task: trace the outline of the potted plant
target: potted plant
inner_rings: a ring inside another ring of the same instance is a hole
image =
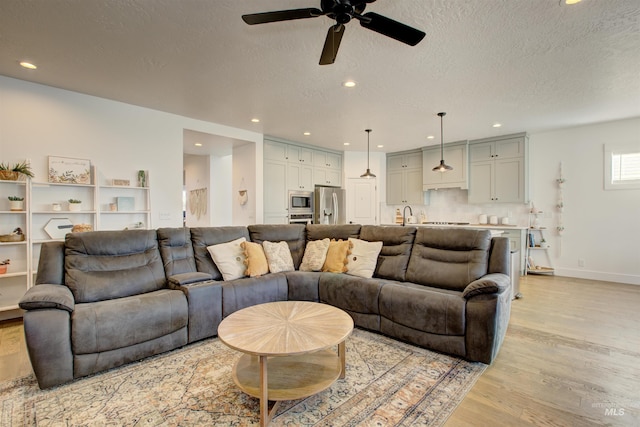
[[[5,274],[7,271],[8,266],[10,263],[10,259],[5,259],[4,261],[0,261],[0,274]]]
[[[80,211],[81,209],[81,207],[82,201],[77,199],[70,199],[68,200],[69,204],[69,211]]]
[[[17,163],[12,166],[8,163],[0,163],[0,180],[8,180],[15,181],[19,178],[20,174],[30,177],[35,177],[31,169],[30,164],[25,161]]]
[[[546,240],[543,237],[540,242],[540,248],[544,248],[542,249],[548,248],[548,244]]]
[[[13,211],[22,211],[24,208],[24,197],[18,196],[8,196],[8,200],[10,201],[10,210]]]

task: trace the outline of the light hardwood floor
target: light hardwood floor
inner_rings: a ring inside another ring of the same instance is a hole
[[[485,372],[447,422],[446,427],[477,426],[640,426],[640,286],[548,276],[528,276],[521,279],[522,299],[513,302],[510,325],[504,343],[496,360]],[[23,376],[31,371],[24,341],[21,320],[0,322],[0,381]]]

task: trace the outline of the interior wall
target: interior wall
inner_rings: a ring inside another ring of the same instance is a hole
[[[201,156],[185,154],[183,160],[185,176],[186,204],[186,220],[185,222],[187,227],[202,227],[209,226],[211,221],[210,194],[210,179],[209,156]],[[192,213],[191,199],[190,196],[192,191],[206,189],[207,193],[207,198],[206,202],[207,208],[205,213],[202,213],[199,218],[196,212]]]
[[[47,181],[48,155],[89,159],[99,169],[99,180],[130,177],[131,182],[136,182],[136,171],[142,169],[149,171],[151,194],[151,227],[182,227],[183,149],[183,129],[189,129],[253,143],[261,159],[263,134],[180,116],[6,77],[0,75],[0,161],[13,162],[29,159],[38,181]],[[256,221],[262,221],[262,199],[256,205]],[[256,182],[256,194],[262,194],[262,180]],[[262,176],[262,164],[255,165],[256,176]]]
[[[233,154],[223,156],[211,156],[210,160],[211,200],[210,206],[211,216],[210,226],[228,226],[233,224],[233,218],[231,206],[232,194],[232,183],[230,179],[232,175],[233,163]]]
[[[256,152],[254,144],[244,144],[233,149],[232,171],[233,179],[232,192],[231,196],[232,218],[232,225],[248,225],[256,223],[256,173],[255,168],[248,168],[247,165],[252,165],[256,163]],[[240,204],[240,191],[247,191],[247,200],[244,205]]]
[[[553,258],[557,275],[640,284],[640,250],[637,243],[640,232],[640,189],[614,190],[604,190],[604,144],[613,143],[635,144],[640,151],[640,118],[589,125],[530,135],[532,199],[538,209],[550,213],[541,218],[541,225],[550,228],[548,241],[551,247],[549,251]],[[556,180],[559,175],[560,161],[563,165],[563,175],[566,180],[562,187],[564,208],[561,221],[566,229],[560,237],[555,229],[558,224],[558,188]]]

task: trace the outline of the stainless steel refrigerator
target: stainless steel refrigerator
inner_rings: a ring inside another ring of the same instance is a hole
[[[314,220],[316,224],[346,224],[346,214],[345,210],[346,204],[346,197],[344,189],[336,187],[317,186],[315,187],[314,208]]]

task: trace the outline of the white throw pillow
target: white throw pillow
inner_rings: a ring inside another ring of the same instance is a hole
[[[299,268],[300,271],[321,271],[325,261],[330,242],[329,237],[321,240],[309,241],[306,245],[305,250],[301,264]]]
[[[269,266],[269,272],[274,273],[288,271],[294,271],[294,266],[293,261],[289,247],[286,241],[282,241],[277,243],[266,241],[263,242],[263,247]]]
[[[372,278],[377,264],[377,259],[383,245],[383,242],[370,242],[353,238],[349,238],[349,240],[352,244],[351,252],[348,256],[347,269],[347,274],[366,278]]]
[[[221,273],[224,281],[232,280],[244,277],[246,268],[244,263],[246,259],[241,244],[247,240],[243,237],[226,243],[209,246],[207,248],[216,266]]]

